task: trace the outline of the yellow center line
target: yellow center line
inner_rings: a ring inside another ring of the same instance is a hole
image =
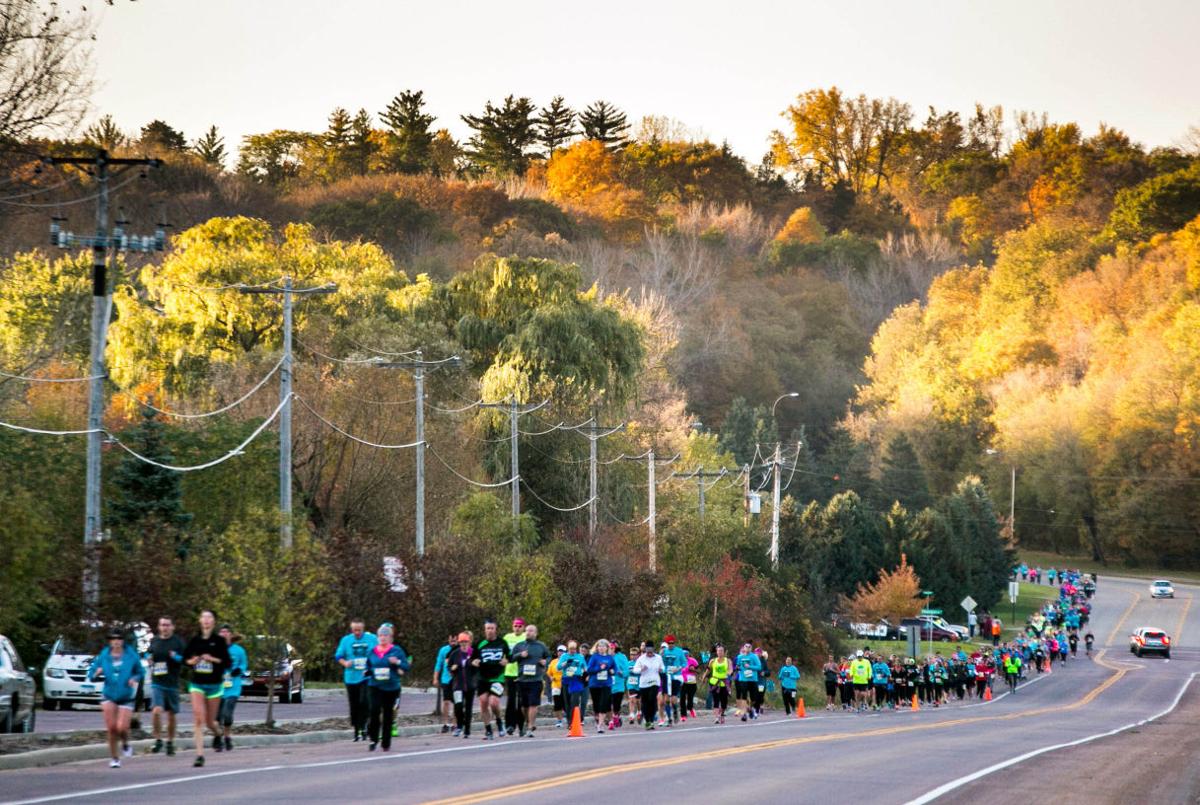
[[[1012,720],[1050,713],[1069,711],[1085,706],[1126,675],[1133,668],[1116,666],[1102,660],[1099,654],[1096,660],[1106,667],[1116,669],[1115,673],[1077,701],[1063,705],[1050,706],[1001,715],[969,717],[925,724],[895,726],[864,731],[835,733],[783,739],[706,751],[653,760],[640,761],[591,769],[472,794],[432,801],[426,805],[467,805],[533,793],[565,785],[589,781],[607,776],[660,768],[760,751],[840,740],[881,736],[946,728],[966,724]]]
[[[1172,639],[1177,642],[1181,639],[1187,615],[1194,596],[1188,596],[1185,600],[1184,606],[1182,610],[1174,633]]]
[[[1134,597],[1127,608],[1114,626],[1107,639],[1105,646],[1112,646],[1115,639],[1127,619],[1141,599],[1141,594],[1134,591]]]

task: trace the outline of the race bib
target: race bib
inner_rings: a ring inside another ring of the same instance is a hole
[[[559,687],[552,687],[551,691],[553,696],[557,696],[561,695],[561,688]]]
[[[455,704],[461,704],[463,701],[463,691],[459,690],[454,690],[452,698]]]
[[[359,671],[365,670],[366,666],[366,657],[357,657],[353,658],[352,665],[353,669]]]
[[[160,662],[155,662],[153,665],[153,676],[164,676],[168,674],[168,663],[164,661]]]
[[[608,677],[608,671],[599,671],[596,676],[597,681],[607,681]]]
[[[194,665],[194,670],[199,673],[211,673],[213,670],[213,665],[211,661],[201,660]]]
[[[377,667],[373,669],[374,680],[379,681],[387,681],[390,679],[391,671],[389,667]]]
[[[522,676],[535,676],[537,672],[537,664],[523,664],[522,667]]]
[[[496,696],[501,696],[504,692],[504,684],[500,682],[496,682],[491,684],[490,689],[491,693]]]
[[[233,687],[233,682],[231,676],[226,676],[223,681],[223,688],[229,689]]]
[[[759,692],[763,692],[765,689],[763,685],[758,685],[758,688]]]
[[[564,671],[564,675],[569,677],[576,675],[577,671],[576,667],[573,666],[568,668]]]

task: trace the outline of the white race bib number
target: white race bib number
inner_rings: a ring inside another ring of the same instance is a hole
[[[608,677],[608,671],[599,671],[596,676],[597,681],[607,681]]]
[[[168,674],[168,663],[164,661],[160,662],[155,662],[153,665],[153,676],[164,676]]]
[[[492,695],[498,696],[502,696],[504,693],[504,687],[503,683],[497,682],[491,684],[490,689]]]
[[[352,666],[354,670],[361,671],[365,670],[366,666],[366,658],[362,657],[355,657],[352,662]]]
[[[461,704],[463,701],[463,691],[459,690],[453,690],[453,703],[457,704]]]
[[[561,695],[561,687],[552,687],[551,691],[553,696],[557,696]]]
[[[523,664],[521,670],[523,676],[531,677],[536,675],[537,671],[537,664]]]
[[[373,673],[375,681],[388,681],[390,678],[391,672],[390,668],[384,667],[378,667],[373,669]]]
[[[200,660],[194,667],[195,671],[199,673],[211,673],[213,670],[213,663],[205,660]]]
[[[232,688],[233,684],[232,678],[230,676],[226,676],[223,681],[223,687],[228,689]]]

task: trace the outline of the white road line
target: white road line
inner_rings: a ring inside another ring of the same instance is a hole
[[[906,805],[924,805],[962,786],[998,771],[1045,753],[1084,744],[1098,739],[1111,736],[1133,728],[1142,726],[1172,712],[1177,706],[1182,697],[1199,672],[1193,672],[1184,683],[1168,708],[1150,717],[1107,731],[1091,735],[1072,741],[1043,747],[1009,759],[956,779],[934,789],[919,797],[909,801]]]

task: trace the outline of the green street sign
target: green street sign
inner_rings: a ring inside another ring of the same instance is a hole
[[[936,609],[928,608],[921,610],[921,615],[938,616],[943,614],[943,609]]]

